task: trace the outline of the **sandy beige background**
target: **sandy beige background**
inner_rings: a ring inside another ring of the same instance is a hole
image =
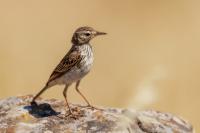
[[[93,70],[81,83],[82,91],[93,104],[105,106],[143,108],[151,108],[176,114],[190,121],[200,133],[200,63],[200,2],[196,0],[139,0],[52,0],[0,0],[0,94],[0,98],[16,95],[35,94],[42,88],[49,76],[52,70],[69,49],[71,45],[70,42],[72,34],[77,27],[87,25],[108,33],[107,36],[97,38],[90,42],[94,45],[95,59]],[[47,91],[43,96],[46,98],[58,98],[63,99],[62,94],[63,86],[57,86]],[[83,102],[79,95],[75,91],[72,86],[69,92],[70,102]]]

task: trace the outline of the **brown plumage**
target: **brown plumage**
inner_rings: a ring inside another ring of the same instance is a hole
[[[58,78],[67,72],[74,66],[80,63],[81,59],[81,53],[78,51],[73,49],[72,48],[61,61],[54,70],[50,76],[49,80],[47,82],[47,87],[49,83],[57,78]]]
[[[89,42],[90,42],[90,40],[99,35],[103,35],[107,33],[101,32],[99,32],[90,27],[79,27],[74,33],[72,39],[72,46],[68,53],[67,53],[54,70],[50,76],[45,86],[33,99],[31,103],[32,104],[37,105],[35,101],[44,91],[51,87],[55,85],[61,84],[65,84],[65,89],[64,87],[63,95],[66,101],[66,103],[69,109],[69,114],[73,116],[73,114],[67,100],[67,92],[68,88],[72,83],[76,82],[76,91],[80,94],[90,107],[94,108],[95,107],[91,106],[87,99],[84,96],[79,90],[79,85],[81,80],[90,70],[93,63],[93,56],[92,47]]]

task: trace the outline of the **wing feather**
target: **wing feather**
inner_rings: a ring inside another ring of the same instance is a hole
[[[47,83],[48,84],[52,81],[60,77],[71,69],[71,68],[80,63],[81,59],[81,53],[77,50],[72,50],[74,49],[70,50],[60,62],[54,70],[50,76],[50,77]]]

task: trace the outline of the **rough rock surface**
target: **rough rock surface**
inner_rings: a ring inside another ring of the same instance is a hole
[[[74,104],[70,104],[77,116],[79,116],[78,119],[73,119],[75,118],[65,116],[68,112],[65,107],[66,107],[64,102],[59,100],[52,99],[48,100],[38,99],[38,105],[32,106],[29,104],[33,96],[27,95],[29,96],[11,97],[6,99],[0,100],[0,133],[64,133],[72,133],[76,132],[85,133],[85,132],[92,133],[97,133],[95,132],[103,133],[107,132],[132,133],[192,133],[193,131],[192,126],[188,123],[180,118],[168,113],[162,113],[157,111],[149,110],[139,111],[127,109],[108,108],[104,108],[103,111],[97,110],[93,110],[88,108],[84,108],[79,105]]]

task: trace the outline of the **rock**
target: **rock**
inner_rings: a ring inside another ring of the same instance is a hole
[[[6,99],[0,100],[0,133],[72,133],[76,132],[85,133],[85,132],[92,133],[105,133],[109,132],[138,133],[192,133],[193,129],[191,125],[187,122],[178,117],[168,113],[164,113],[152,110],[137,111],[129,109],[107,108],[103,108],[103,111],[99,110],[83,107],[77,104],[69,104],[73,108],[73,112],[79,117],[76,119],[65,115],[69,112],[66,109],[65,103],[62,101],[53,99],[47,100],[41,99],[37,99],[38,105],[34,105],[30,106],[30,102],[33,96],[27,95],[28,96],[12,97]]]

